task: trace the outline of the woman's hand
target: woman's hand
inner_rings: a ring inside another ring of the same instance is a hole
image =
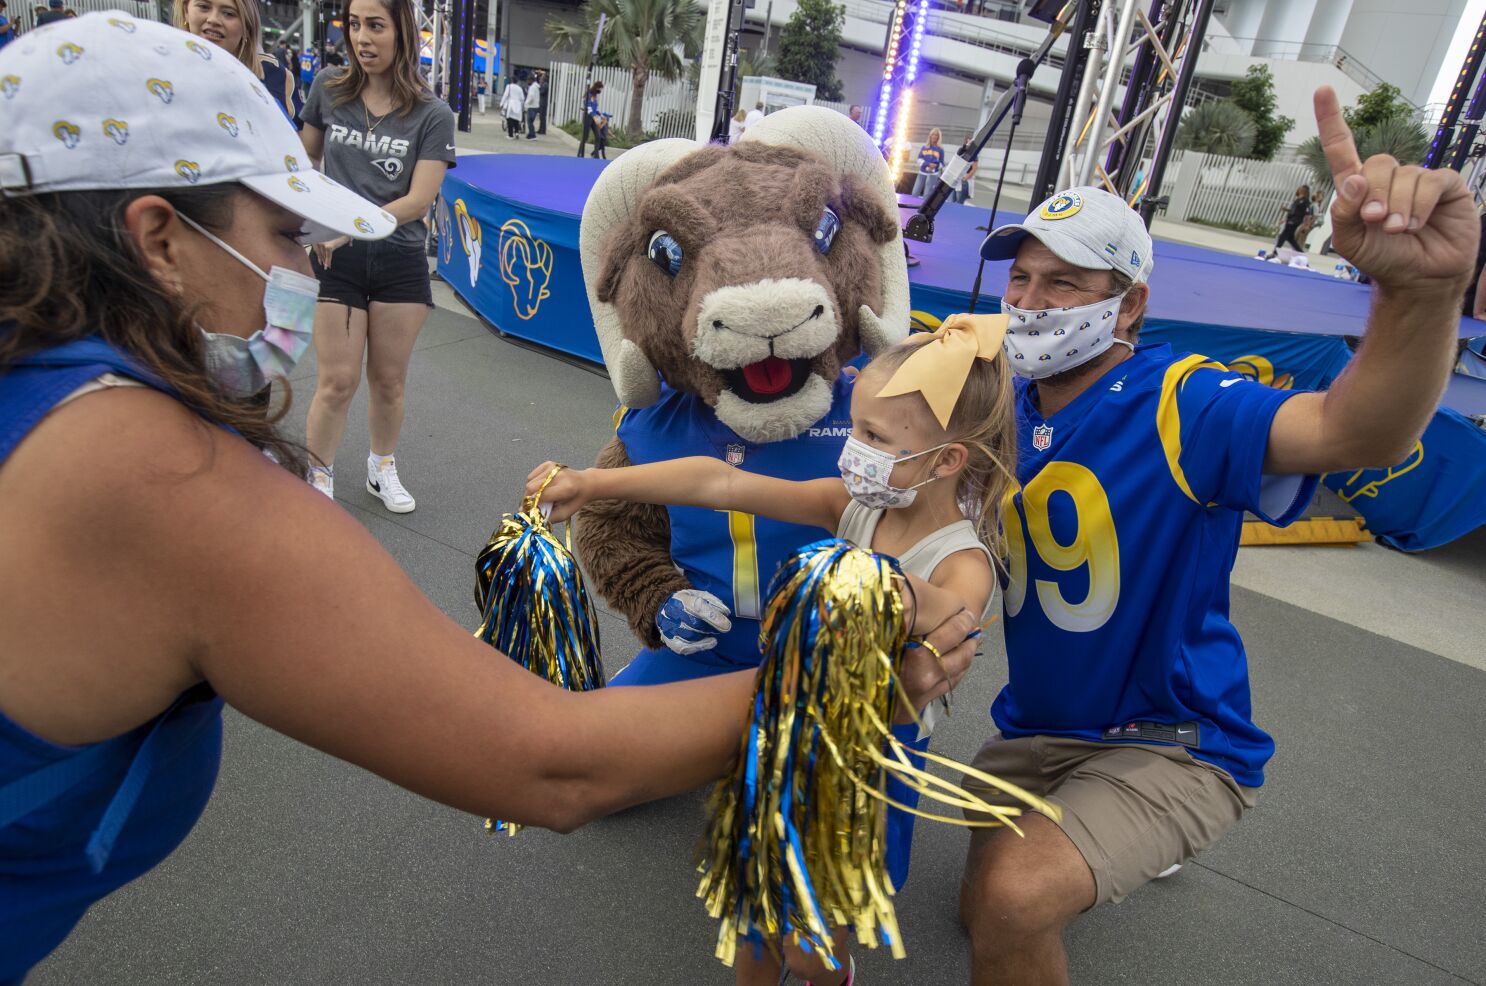
[[[594,497],[591,470],[575,470],[550,461],[539,466],[530,473],[525,488],[525,496],[535,496],[554,468],[560,470],[542,492],[539,504],[551,506],[550,522],[557,523],[568,520]]]
[[[336,250],[350,242],[350,236],[342,236],[323,243],[314,244],[313,248],[315,256],[321,266],[327,269],[331,268],[332,255]]]

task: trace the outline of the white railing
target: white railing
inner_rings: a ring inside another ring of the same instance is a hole
[[[600,112],[611,114],[615,129],[636,130],[662,137],[695,137],[696,89],[684,80],[671,81],[653,77],[647,82],[641,108],[639,127],[631,126],[628,118],[633,83],[630,70],[616,67],[587,67],[569,62],[552,62],[549,67],[548,120],[558,126],[582,119],[585,93],[592,82],[603,81],[604,88],[598,99]]]
[[[164,3],[162,16],[162,4],[153,0],[68,0],[66,8],[80,15],[93,12],[121,10],[143,20],[169,20],[170,8],[169,2]],[[35,3],[17,1],[9,5],[6,13],[22,34],[35,27]]]
[[[1177,221],[1201,221],[1224,224],[1278,224],[1297,187],[1312,182],[1309,167],[1299,163],[1251,160],[1190,151],[1173,153],[1168,166],[1163,194],[1171,196],[1165,217]]]

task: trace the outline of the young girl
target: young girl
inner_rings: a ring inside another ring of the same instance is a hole
[[[316,461],[310,477],[317,489],[333,497],[333,464],[345,427],[347,411],[360,382],[363,353],[370,392],[368,414],[371,447],[367,462],[366,489],[394,513],[411,512],[417,504],[400,480],[393,456],[404,417],[404,387],[413,346],[432,306],[424,219],[455,156],[453,112],[432,94],[419,71],[419,39],[411,0],[351,0],[347,8],[348,66],[317,75],[303,113],[305,150],[326,175],[356,190],[394,216],[400,225],[388,239],[372,243],[339,238],[314,248],[314,274],[322,283],[314,330],[319,377],[306,424],[307,445]]]
[[[561,470],[541,495],[555,522],[566,520],[591,500],[610,499],[735,511],[820,527],[858,545],[897,558],[911,581],[917,606],[916,630],[965,608],[984,618],[990,614],[996,582],[992,554],[1000,555],[1000,509],[1015,469],[1015,420],[1012,380],[1001,356],[1005,319],[999,316],[953,316],[934,334],[920,335],[879,355],[859,376],[852,395],[852,433],[839,459],[842,478],[794,482],[749,473],[718,458],[693,457],[618,469]],[[832,971],[817,957],[787,946],[785,954],[792,973],[820,986],[852,983],[853,964],[846,954],[846,930],[837,929],[834,941],[843,968]],[[889,814],[889,867],[895,888],[905,882],[913,816],[895,811]],[[737,983],[775,985],[781,972],[771,955],[740,949]],[[899,718],[899,738],[927,743],[905,711]],[[526,492],[535,493],[554,466],[547,462],[531,473]],[[907,791],[890,792],[901,802]]]

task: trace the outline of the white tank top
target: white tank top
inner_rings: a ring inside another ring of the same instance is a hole
[[[994,573],[996,569],[995,559],[976,533],[974,524],[968,520],[962,519],[931,533],[897,557],[904,572],[929,581],[939,565],[952,554],[965,550],[979,550],[985,555]],[[839,521],[836,536],[860,547],[871,549],[873,534],[885,510],[866,508],[853,499],[845,509]],[[981,623],[990,618],[997,603],[994,589],[980,618]]]

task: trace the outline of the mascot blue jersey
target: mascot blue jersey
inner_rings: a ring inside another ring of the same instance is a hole
[[[1238,633],[1229,620],[1229,583],[1245,510],[1280,526],[1293,521],[1314,494],[1317,477],[1262,477],[1270,425],[1279,406],[1295,393],[1262,386],[1199,355],[1176,356],[1162,344],[1141,347],[1048,420],[1037,412],[1034,385],[1018,380],[1019,488],[1011,494],[1005,514],[1010,574],[1004,597],[1010,680],[991,708],[995,723],[1006,737],[1046,734],[1093,740],[1179,743],[1247,786],[1259,786],[1274,742],[1252,722],[1246,656]]]
[[[832,407],[825,417],[793,439],[762,444],[749,443],[723,424],[699,397],[663,386],[659,401],[639,409],[620,409],[617,433],[633,463],[642,464],[689,456],[715,457],[750,472],[787,480],[802,481],[839,475],[837,460],[850,430],[850,382],[843,374],[835,383]],[[693,587],[712,593],[733,611],[732,630],[719,636],[715,657],[742,666],[757,666],[760,660],[759,621],[770,579],[787,553],[822,536],[821,529],[775,521],[768,518],[689,507],[668,507],[672,557]]]

